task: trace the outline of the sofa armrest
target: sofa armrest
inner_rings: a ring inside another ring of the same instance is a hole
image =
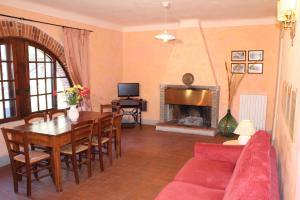
[[[244,146],[242,145],[230,145],[216,144],[200,143],[196,143],[194,147],[194,157],[197,158],[205,160],[214,160],[225,161],[229,162],[236,163]]]

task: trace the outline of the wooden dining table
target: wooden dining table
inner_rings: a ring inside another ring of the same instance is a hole
[[[79,119],[75,122],[71,122],[69,118],[64,116],[60,116],[55,119],[51,120],[34,122],[35,123],[20,125],[12,128],[12,129],[24,132],[24,133],[28,134],[28,138],[30,143],[34,144],[43,145],[41,146],[51,147],[52,151],[53,166],[54,180],[56,187],[56,192],[61,192],[63,189],[62,185],[61,164],[61,157],[60,152],[61,146],[71,143],[71,125],[82,121],[89,120],[94,120],[95,124],[97,124],[98,120],[106,116],[110,115],[110,113],[104,113],[88,111],[79,111]]]

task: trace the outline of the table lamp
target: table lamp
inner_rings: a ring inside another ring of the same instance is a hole
[[[239,144],[244,145],[246,144],[251,137],[256,131],[254,128],[253,124],[251,120],[241,120],[234,132],[236,134],[241,135],[238,138],[238,140]]]

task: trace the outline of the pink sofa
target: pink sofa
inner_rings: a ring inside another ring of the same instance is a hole
[[[187,162],[178,173],[172,182],[167,185],[157,196],[156,200],[242,200],[279,200],[278,178],[277,171],[276,154],[270,142],[271,138],[270,134],[260,131],[253,136],[245,146],[239,146],[215,144],[211,144],[197,143],[195,146],[194,157]]]

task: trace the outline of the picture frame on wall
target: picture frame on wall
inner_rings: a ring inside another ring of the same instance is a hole
[[[240,50],[236,51],[231,51],[231,61],[246,61],[246,51],[244,50]]]
[[[249,50],[248,53],[248,61],[263,61],[264,59],[264,51],[262,50]]]
[[[234,74],[244,74],[246,71],[246,63],[231,63],[231,72]]]
[[[248,73],[251,74],[263,74],[263,63],[248,63]]]

